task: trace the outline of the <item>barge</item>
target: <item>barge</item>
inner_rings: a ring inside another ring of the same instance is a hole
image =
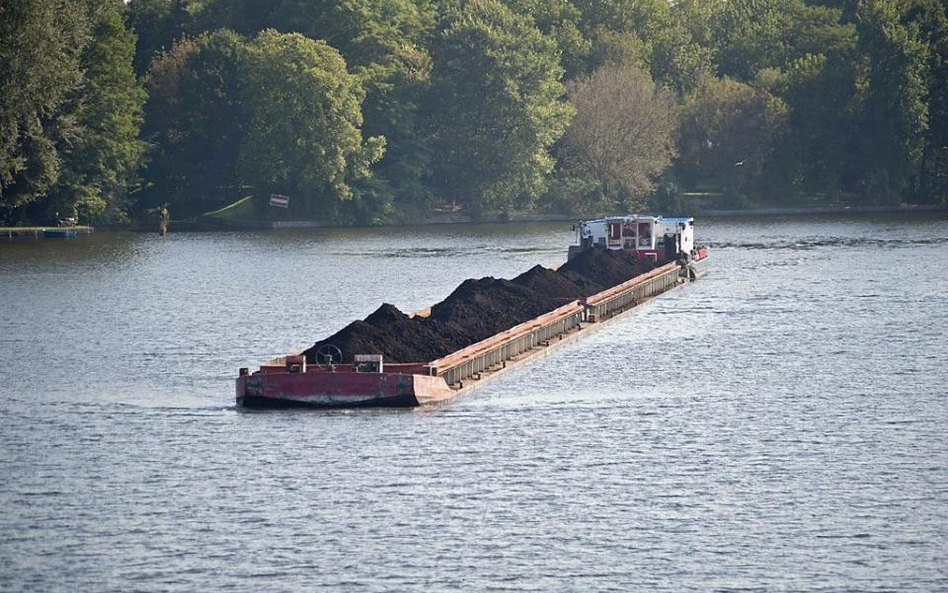
[[[575,299],[536,317],[431,361],[407,363],[391,363],[379,352],[357,353],[346,363],[339,348],[329,344],[322,347],[311,361],[303,352],[269,360],[252,373],[246,368],[241,368],[236,383],[236,400],[239,407],[258,409],[304,407],[319,408],[414,407],[440,403],[467,392],[509,370],[538,358],[557,346],[582,336],[654,297],[701,277],[709,270],[708,249],[694,246],[693,219],[635,215],[580,222],[576,228],[578,242],[569,248],[568,259],[572,259],[591,249],[621,251],[656,264],[651,270],[591,295]]]

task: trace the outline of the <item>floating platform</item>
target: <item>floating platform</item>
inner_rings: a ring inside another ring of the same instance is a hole
[[[17,238],[74,238],[80,235],[90,235],[94,233],[94,228],[90,226],[69,226],[67,227],[0,227],[0,238],[14,239]]]

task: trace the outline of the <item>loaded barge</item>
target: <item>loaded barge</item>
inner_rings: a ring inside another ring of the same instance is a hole
[[[259,409],[299,407],[330,408],[383,407],[416,407],[442,402],[474,389],[485,381],[545,354],[552,348],[580,336],[652,298],[704,275],[709,267],[707,248],[694,246],[694,219],[633,215],[586,221],[577,224],[577,244],[569,247],[568,261],[593,248],[623,252],[656,265],[651,270],[591,295],[575,299],[550,311],[434,360],[414,363],[394,363],[386,361],[383,352],[354,353],[349,363],[345,363],[341,350],[330,343],[320,347],[312,361],[302,352],[266,362],[252,373],[246,368],[241,368],[236,383],[237,406]]]

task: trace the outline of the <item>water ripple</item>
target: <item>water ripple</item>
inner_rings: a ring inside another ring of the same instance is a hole
[[[245,412],[233,407],[234,370],[306,343],[389,300],[410,311],[432,304],[469,276],[512,277],[535,263],[558,264],[572,235],[562,224],[424,229],[150,236],[102,234],[70,245],[0,245],[4,382],[0,382],[0,533],[0,591],[497,591],[890,591],[948,591],[948,446],[948,366],[942,330],[948,323],[942,279],[930,271],[944,267],[948,221],[861,217],[826,222],[786,219],[711,222],[698,228],[716,253],[712,274],[447,405],[421,411]]]

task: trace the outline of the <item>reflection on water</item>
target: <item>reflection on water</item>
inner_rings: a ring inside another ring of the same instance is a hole
[[[0,419],[0,501],[0,590],[300,591],[583,590],[939,591],[948,588],[948,473],[944,280],[948,219],[928,215],[697,221],[699,238],[714,247],[712,274],[447,405],[417,412],[241,413],[232,407],[235,369],[304,346],[389,301],[407,312],[429,306],[469,276],[513,277],[535,264],[559,265],[573,236],[567,223],[153,235],[103,233],[79,239],[0,242]]]

